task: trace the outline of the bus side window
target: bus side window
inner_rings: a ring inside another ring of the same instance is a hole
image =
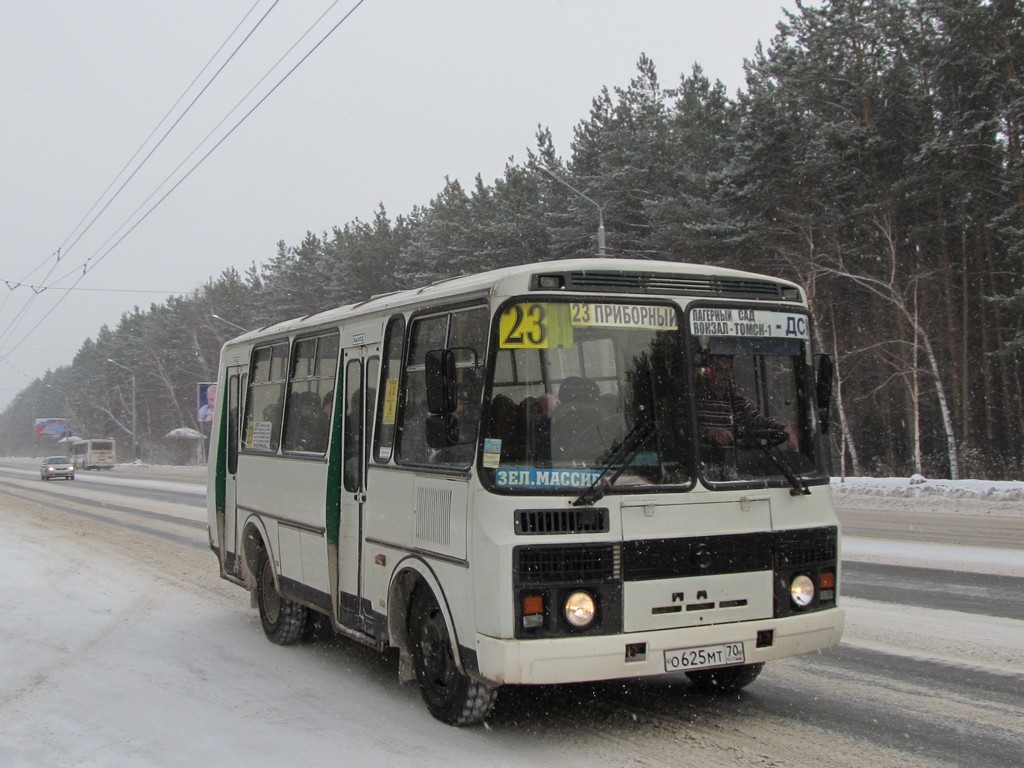
[[[243,428],[243,450],[259,452],[276,452],[280,443],[283,406],[287,371],[288,342],[284,341],[254,349],[252,357],[249,390],[246,398],[245,417]]]
[[[323,454],[328,446],[333,405],[333,393],[339,348],[339,334],[332,332],[297,340],[294,345],[286,410],[284,448],[286,452],[297,452]]]
[[[358,360],[353,360],[346,366],[344,392],[347,405],[344,415],[344,445],[343,482],[345,490],[352,492],[358,490],[360,473],[359,460],[363,438],[362,377],[362,363]]]
[[[240,390],[240,376],[232,375],[229,380],[228,387],[228,413],[227,436],[227,472],[232,475],[237,474],[238,448],[239,406]]]
[[[430,463],[432,455],[427,446],[425,428],[428,413],[426,399],[425,366],[424,362],[427,350],[444,348],[447,338],[448,314],[415,319],[411,325],[408,355],[402,381],[402,393],[399,419],[397,456],[400,464],[423,464]]]
[[[382,368],[382,389],[376,419],[375,439],[376,443],[374,457],[378,463],[386,463],[391,459],[395,440],[397,413],[398,409],[400,376],[405,327],[404,316],[398,315],[391,318],[388,322],[385,334]]]
[[[424,464],[465,468],[472,462],[480,417],[482,390],[482,370],[486,349],[488,314],[484,307],[474,307],[414,320],[411,326],[409,349],[402,389],[402,405],[400,417],[398,455],[399,463]],[[454,351],[458,381],[458,403],[455,416],[458,422],[459,444],[435,451],[427,446],[425,428],[427,416],[425,358],[427,351],[446,348]]]

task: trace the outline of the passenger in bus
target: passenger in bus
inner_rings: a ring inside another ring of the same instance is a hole
[[[551,425],[553,415],[560,404],[559,398],[550,393],[544,393],[536,397],[529,397],[523,400],[520,406],[521,417],[525,422],[528,458],[532,465],[542,467],[551,465]]]
[[[321,409],[320,399],[314,391],[294,393],[291,405],[292,409],[288,422],[286,450],[322,453],[326,450],[327,420]]]
[[[321,416],[317,419],[316,424],[318,431],[318,444],[322,446],[322,450],[326,450],[329,441],[332,423],[334,399],[334,390],[330,390],[323,398],[321,402]]]
[[[501,441],[500,457],[502,462],[512,462],[517,463],[522,460],[525,447],[525,440],[524,425],[520,409],[510,396],[503,394],[497,394],[492,400],[489,411],[489,423],[486,437]]]
[[[617,431],[602,422],[602,414],[599,406],[600,388],[595,381],[573,375],[564,380],[559,387],[558,397],[560,404],[553,414],[551,420],[551,459],[556,465],[565,464],[596,465],[611,446],[617,436]]]
[[[574,402],[579,405],[596,403],[601,394],[598,384],[592,380],[577,376],[569,376],[559,385],[558,399],[563,404]]]
[[[268,447],[272,450],[276,451],[279,444],[281,429],[281,421],[282,409],[280,403],[274,402],[265,406],[262,411],[262,421],[270,423],[271,427],[270,432],[270,443]]]
[[[733,377],[734,360],[730,355],[711,355],[708,367],[698,370],[696,397],[700,422],[702,447],[713,457],[721,454],[721,449],[734,443],[737,428],[750,430],[773,429],[784,431],[787,437],[786,446],[788,450],[799,451],[799,435],[794,427],[779,419],[764,415],[752,401],[736,392]]]

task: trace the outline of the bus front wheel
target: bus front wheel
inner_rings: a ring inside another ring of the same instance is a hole
[[[444,616],[431,589],[421,585],[413,595],[409,619],[409,637],[415,673],[422,697],[429,711],[436,719],[451,725],[469,725],[481,723],[490,712],[497,694],[497,688],[473,679],[459,670],[455,661],[450,638]]]
[[[763,663],[692,671],[685,673],[695,688],[704,693],[722,694],[738,691],[750,684],[758,677],[764,665]]]
[[[263,629],[268,639],[275,644],[284,645],[294,644],[302,637],[306,626],[308,610],[305,606],[282,596],[275,585],[273,569],[265,547],[261,547],[258,556],[256,574],[257,601]]]

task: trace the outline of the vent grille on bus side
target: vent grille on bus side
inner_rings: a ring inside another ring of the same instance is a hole
[[[608,510],[603,508],[584,508],[580,509],[548,510],[516,510],[515,531],[517,535],[604,533],[609,531]]]
[[[549,584],[593,582],[621,578],[621,551],[618,545],[583,545],[579,546],[516,547],[514,577],[517,584]]]
[[[682,295],[708,297],[722,297],[757,300],[781,300],[783,296],[782,285],[773,281],[715,276],[620,272],[597,272],[575,271],[565,275],[566,289],[577,291]],[[533,290],[541,290],[540,275],[534,275]]]
[[[417,540],[445,546],[451,544],[451,519],[452,491],[433,488],[418,488],[416,496],[415,525],[415,535]]]

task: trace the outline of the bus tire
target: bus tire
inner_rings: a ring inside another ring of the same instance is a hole
[[[308,610],[305,606],[281,595],[275,584],[273,569],[266,548],[261,546],[259,550],[256,572],[256,584],[257,602],[263,630],[270,641],[279,645],[292,645],[302,638],[306,626]]]
[[[422,583],[416,590],[412,598],[409,619],[409,638],[415,673],[422,697],[430,713],[437,719],[447,724],[460,726],[478,724],[484,721],[492,708],[497,695],[497,688],[473,679],[461,672],[456,664],[444,616],[432,591]]]
[[[695,688],[703,693],[718,694],[732,693],[742,689],[754,681],[759,675],[765,663],[754,664],[699,670],[685,673]]]

